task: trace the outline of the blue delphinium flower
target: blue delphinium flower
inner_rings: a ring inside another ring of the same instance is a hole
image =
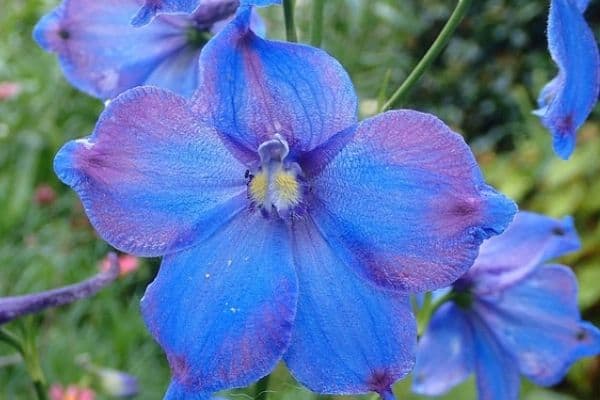
[[[34,37],[41,47],[57,54],[64,74],[71,84],[90,95],[104,100],[113,98],[125,90],[141,85],[152,85],[172,90],[183,96],[191,96],[197,86],[198,74],[198,58],[203,45],[232,18],[239,4],[238,0],[206,0],[190,15],[165,15],[157,17],[149,24],[139,28],[130,25],[131,17],[140,6],[141,0],[64,0],[59,6],[40,20],[34,29]],[[263,31],[262,22],[256,14],[253,18],[254,29]]]
[[[549,260],[577,249],[579,241],[570,218],[558,220],[532,213],[520,212],[504,234],[486,241],[481,247],[479,256],[468,273],[456,282],[450,295],[453,301],[443,304],[434,314],[430,324],[418,345],[413,387],[416,392],[429,395],[440,395],[467,378],[471,373],[475,373],[480,399],[517,400],[519,391],[519,376],[524,375],[538,385],[549,386],[563,378],[571,364],[582,357],[600,353],[600,331],[592,325],[581,320],[577,304],[577,281],[569,268],[558,265],[543,265]]]
[[[200,5],[204,6],[208,3],[223,3],[222,1],[216,0],[144,0],[144,3],[132,20],[132,25],[137,26],[141,26],[147,24],[156,15],[164,14],[193,13]],[[246,4],[250,4],[259,6],[263,6],[275,4],[280,4],[282,0],[241,0],[241,3]],[[235,1],[239,3],[239,0]]]
[[[548,28],[548,39],[550,54],[558,66],[559,70],[558,76],[546,85],[541,92],[538,100],[539,108],[535,113],[540,116],[543,124],[552,133],[554,150],[562,158],[567,160],[574,150],[576,139],[576,132],[585,121],[592,110],[598,99],[600,87],[600,58],[597,44],[592,31],[585,20],[583,14],[589,4],[589,0],[551,0]]]
[[[515,204],[486,184],[470,150],[461,137],[432,115],[408,110],[389,112],[357,124],[357,100],[351,81],[339,63],[320,49],[298,44],[263,40],[248,28],[252,9],[242,6],[235,20],[206,45],[201,54],[199,88],[190,101],[162,89],[143,87],[124,92],[105,109],[92,136],[65,144],[55,158],[55,169],[61,180],[76,190],[95,229],[113,246],[139,256],[165,256],[159,273],[142,300],[142,312],[150,331],[166,352],[173,376],[166,398],[207,397],[209,392],[247,385],[270,372],[282,358],[298,380],[313,391],[331,394],[377,392],[391,397],[391,385],[413,368],[417,329],[406,293],[445,287],[470,268],[483,239],[501,232],[515,214]]]

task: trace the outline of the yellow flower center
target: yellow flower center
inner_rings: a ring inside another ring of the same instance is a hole
[[[289,150],[287,143],[281,136],[276,135],[275,139],[263,143],[259,148],[259,154],[261,157],[261,165],[251,178],[248,184],[248,190],[250,199],[257,205],[268,213],[274,210],[281,216],[285,214],[294,207],[300,204],[302,196],[302,188],[297,175],[301,173],[299,166],[294,163],[288,164],[284,163],[285,158],[288,154]]]

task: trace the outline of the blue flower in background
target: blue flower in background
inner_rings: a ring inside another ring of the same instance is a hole
[[[207,0],[191,15],[165,15],[155,18],[152,23],[136,29],[130,25],[131,17],[140,6],[142,0],[64,0],[61,5],[40,20],[34,30],[34,37],[41,47],[58,55],[63,72],[71,84],[90,95],[104,100],[113,98],[125,90],[142,85],[151,85],[168,89],[187,97],[191,96],[198,84],[198,58],[203,45],[232,18],[239,4],[238,0]],[[253,28],[263,34],[264,28],[258,15],[253,15]]]
[[[600,58],[597,44],[592,31],[585,20],[583,14],[589,4],[589,0],[551,0],[548,28],[548,40],[550,53],[559,68],[558,76],[546,85],[541,92],[538,100],[539,108],[535,113],[540,116],[543,124],[552,133],[554,150],[562,159],[568,159],[574,150],[577,131],[585,121],[591,112],[598,99],[600,87]]]
[[[533,213],[520,212],[504,234],[486,241],[480,248],[480,254],[472,268],[453,285],[452,302],[445,303],[434,314],[427,330],[419,342],[414,377],[413,389],[420,394],[440,395],[467,378],[471,373],[475,373],[480,399],[517,400],[519,391],[519,375],[524,375],[538,385],[547,386],[557,383],[563,378],[571,364],[580,358],[600,353],[600,330],[580,318],[577,302],[577,281],[569,268],[559,265],[544,265],[548,260],[578,249],[579,241],[570,218],[557,220]]]
[[[391,112],[357,123],[357,100],[351,81],[339,63],[320,49],[298,44],[263,40],[249,29],[251,9],[243,6],[234,20],[202,49],[198,90],[190,101],[162,89],[145,87],[128,90],[109,104],[90,137],[67,143],[56,156],[55,169],[61,180],[76,190],[95,229],[113,246],[139,256],[164,256],[160,271],[142,299],[142,312],[150,331],[166,352],[173,376],[166,398],[208,398],[208,393],[247,385],[269,373],[282,358],[296,378],[313,391],[330,394],[377,392],[391,397],[391,385],[412,370],[416,345],[416,327],[407,296],[408,292],[432,290],[450,284],[470,267],[483,240],[502,231],[515,214],[515,204],[486,184],[470,150],[461,137],[432,115],[406,110]]]
[[[144,0],[144,3],[132,20],[132,25],[137,26],[141,26],[147,24],[156,15],[162,14],[193,13],[200,5],[205,6],[211,3],[232,3],[219,0]],[[275,4],[280,4],[282,0],[241,0],[242,4],[251,5],[263,6]],[[235,3],[240,3],[240,1],[236,0]]]

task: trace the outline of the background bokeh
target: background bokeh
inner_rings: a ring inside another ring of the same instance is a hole
[[[557,72],[546,51],[545,31],[548,0],[477,0],[444,54],[426,74],[403,106],[435,113],[466,138],[474,150],[489,181],[519,202],[521,208],[558,216],[572,214],[583,239],[584,249],[563,261],[574,268],[581,282],[580,304],[585,318],[600,324],[600,126],[598,109],[580,132],[577,149],[570,162],[561,161],[551,153],[550,137],[531,113],[537,92]],[[0,0],[0,80],[21,84],[21,94],[0,103],[0,296],[16,295],[73,283],[97,272],[99,262],[110,249],[92,231],[74,193],[58,182],[52,170],[53,155],[65,140],[89,134],[103,105],[70,87],[63,78],[55,58],[39,49],[31,38],[31,31],[38,18],[58,4],[58,0]],[[26,322],[39,327],[39,344],[43,366],[50,382],[94,384],[74,360],[83,353],[98,365],[124,370],[140,378],[142,399],[161,399],[169,378],[165,357],[145,329],[139,313],[139,301],[158,266],[158,260],[145,260],[138,271],[120,280],[95,297],[30,319]],[[348,69],[360,96],[363,117],[374,113],[381,95],[391,94],[422,55],[448,17],[455,2],[448,0],[336,0],[326,1],[324,47]],[[600,399],[600,358],[580,361],[561,384],[551,389],[538,389],[524,382],[522,398],[530,400]],[[25,400],[35,398],[24,369],[8,347],[0,342],[0,399]],[[274,376],[269,399],[317,399],[293,381],[281,365]],[[301,41],[308,41],[310,0],[298,1],[297,18]],[[271,37],[283,38],[281,10],[275,7],[260,11],[268,18]],[[472,379],[442,399],[475,399]],[[600,1],[593,1],[586,15],[600,38]],[[400,399],[421,399],[409,393],[410,378],[395,387]],[[229,398],[252,398],[254,392],[251,388],[228,393]]]

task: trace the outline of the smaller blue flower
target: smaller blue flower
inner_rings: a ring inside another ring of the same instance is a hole
[[[564,159],[568,159],[574,150],[577,131],[585,121],[591,112],[598,99],[600,84],[600,58],[597,44],[592,31],[585,20],[583,14],[589,4],[589,0],[551,0],[548,28],[548,40],[550,54],[558,66],[559,74],[543,88],[538,99],[539,109],[535,111],[536,115],[540,116],[542,124],[550,131],[553,137],[553,144],[556,154]]]
[[[165,14],[172,14],[185,13],[190,14],[197,10],[200,5],[204,6],[212,4],[225,3],[220,0],[144,0],[144,4],[133,18],[131,22],[132,26],[142,26],[148,24],[156,15]],[[264,6],[275,4],[280,4],[282,0],[230,0],[229,3],[234,3],[247,5]]]
[[[90,95],[105,100],[111,99],[126,90],[140,85],[150,85],[168,89],[186,97],[191,96],[198,84],[198,60],[201,49],[213,35],[220,31],[233,16],[240,3],[236,0],[205,0],[192,14],[160,15],[149,24],[139,28],[130,25],[131,17],[140,7],[141,0],[64,0],[59,6],[40,20],[34,30],[34,38],[43,49],[57,54],[65,77],[72,85]],[[251,25],[258,34],[264,34],[264,25],[258,14],[253,13]]]
[[[480,248],[480,254],[471,270],[452,286],[452,301],[442,305],[434,315],[418,346],[413,388],[415,392],[428,395],[440,395],[464,380],[474,371],[480,399],[514,400],[519,396],[519,375],[523,375],[538,385],[547,386],[555,384],[562,379],[572,364],[580,358],[600,353],[600,330],[589,323],[581,320],[577,304],[577,281],[569,268],[559,265],[544,265],[546,261],[577,249],[579,241],[570,218],[557,220],[533,213],[519,212],[504,234],[486,241]]]

